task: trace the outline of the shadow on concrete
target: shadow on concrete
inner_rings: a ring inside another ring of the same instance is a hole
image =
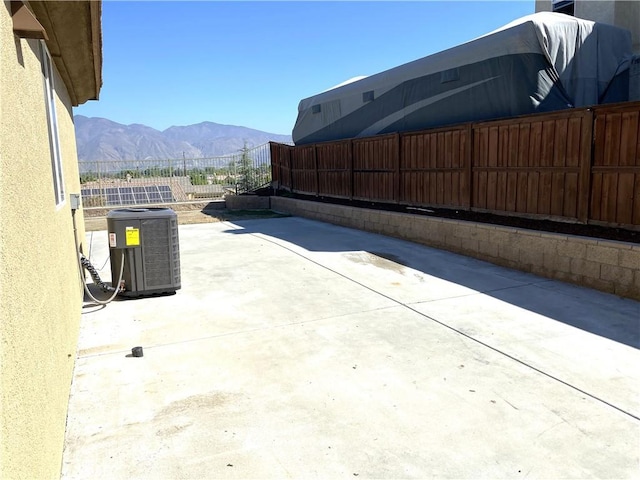
[[[92,302],[85,293],[85,296],[83,300],[84,304],[83,305],[81,315],[87,314],[94,313],[103,309],[107,306],[106,305],[93,302]]]
[[[253,219],[276,218],[289,217],[289,214],[280,213],[267,209],[241,209],[237,210],[219,209],[213,210],[202,210],[201,214],[223,221],[233,221],[233,222]]]
[[[338,252],[363,251],[395,263],[485,294],[497,299],[566,324],[635,348],[640,350],[640,302],[573,285],[502,267],[483,261],[399,239],[296,217],[291,217],[272,222],[248,221],[233,221],[240,229],[228,229],[226,233],[237,235],[260,234],[286,241],[312,252]]]
[[[100,287],[93,283],[88,283],[88,288],[91,294],[95,298],[91,298],[84,290],[83,295],[83,303],[84,301],[83,309],[95,307],[95,310],[87,311],[82,313],[91,313],[100,310],[106,306],[105,304],[97,303],[94,299],[104,302],[108,301],[113,295],[113,293],[103,291]],[[116,295],[110,302],[117,302],[130,300],[135,298],[131,298],[120,295]],[[106,284],[111,284],[111,282],[107,280]]]

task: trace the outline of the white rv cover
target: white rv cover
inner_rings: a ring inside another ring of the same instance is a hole
[[[327,91],[302,100],[299,104],[297,120],[293,130],[293,142],[300,144],[420,129],[462,122],[483,120],[628,100],[628,85],[621,74],[627,70],[632,53],[630,33],[626,30],[557,13],[542,12],[521,18],[495,31],[464,44]]]

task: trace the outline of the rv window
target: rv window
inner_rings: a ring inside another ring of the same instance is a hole
[[[321,112],[321,105],[319,104],[312,106],[312,114],[316,114]]]
[[[364,103],[369,102],[374,100],[374,92],[373,90],[371,91],[363,92],[362,97],[363,104]]]
[[[455,68],[447,70],[441,72],[441,83],[445,83],[459,80],[459,72],[458,68]]]
[[[574,16],[574,0],[554,0],[552,4],[552,11],[557,13],[561,13],[569,15]]]

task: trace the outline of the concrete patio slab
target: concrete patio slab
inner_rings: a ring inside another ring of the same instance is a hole
[[[179,226],[182,288],[173,296],[114,301],[103,308],[87,304],[84,310],[68,419],[62,479],[296,478],[639,478],[640,466],[640,303],[553,281],[408,242],[295,217]],[[101,266],[109,256],[106,231],[86,233],[94,265]],[[144,346],[144,357],[130,357],[132,346]],[[100,274],[109,280],[108,262]]]

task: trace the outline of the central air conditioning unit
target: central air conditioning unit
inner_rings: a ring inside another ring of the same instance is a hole
[[[120,296],[135,297],[175,293],[181,286],[178,229],[177,215],[171,208],[128,208],[113,210],[107,215],[112,281],[115,288],[121,271],[124,290],[120,292]]]

